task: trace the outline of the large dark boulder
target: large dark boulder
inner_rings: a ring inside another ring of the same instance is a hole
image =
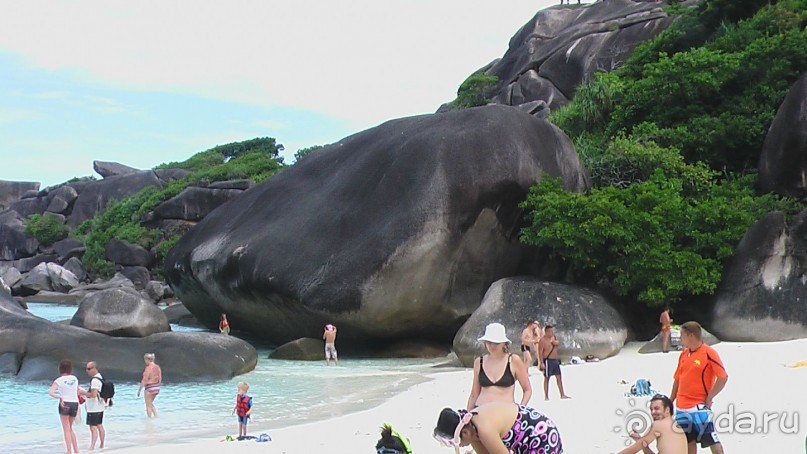
[[[511,38],[508,49],[502,57],[482,69],[486,74],[498,77],[498,83],[493,92],[492,101],[499,104],[516,105],[542,100],[553,110],[568,103],[582,83],[591,79],[596,72],[613,70],[621,67],[637,45],[653,38],[667,28],[674,20],[661,9],[669,3],[664,1],[620,0],[594,2],[582,7],[557,6],[541,10]]]
[[[800,213],[788,227],[784,213],[772,212],[750,227],[738,245],[730,262],[725,269],[721,283],[717,291],[711,328],[720,339],[728,341],[778,341],[807,337],[807,281],[803,278],[807,264],[807,210]]]
[[[23,194],[27,193],[29,191],[38,191],[40,187],[40,183],[36,182],[24,182],[0,180],[0,211],[4,210],[9,207],[12,203],[21,199]]]
[[[568,138],[555,126],[508,106],[490,106],[436,115],[425,115],[394,120],[329,145],[210,213],[171,249],[164,264],[167,280],[188,309],[209,327],[215,326],[221,313],[225,311],[233,324],[280,344],[321,331],[325,323],[339,324],[341,343],[400,340],[401,336],[449,342],[460,325],[475,310],[490,283],[515,272],[526,249],[517,239],[524,213],[517,207],[528,191],[543,175],[560,178],[567,189],[580,192],[588,187],[588,178]]]
[[[804,176],[807,171],[807,73],[804,73],[791,88],[778,110],[770,127],[763,146],[758,166],[759,170],[759,178],[758,183],[762,192],[772,192],[804,200],[807,196],[807,180]]]
[[[164,312],[151,302],[143,299],[137,291],[124,287],[104,290],[88,295],[81,301],[78,309],[71,321],[71,325],[88,329],[93,331],[118,337],[144,337],[152,334],[170,331],[170,325]]]
[[[13,210],[7,210],[0,213],[0,260],[10,261],[21,258],[28,257],[35,255],[39,246],[39,242],[32,236],[26,233],[26,228],[23,217]]]
[[[529,321],[536,320],[543,326],[552,323],[555,327],[555,333],[561,343],[558,349],[559,358],[567,360],[572,356],[585,357],[589,355],[604,358],[614,355],[624,346],[628,332],[627,327],[621,316],[603,296],[590,289],[559,283],[547,282],[528,276],[501,279],[492,284],[479,307],[457,333],[453,342],[453,350],[463,364],[470,367],[475,357],[486,352],[477,339],[483,334],[487,324],[497,322],[505,326],[508,338],[513,342],[512,351],[519,351],[521,332]]]
[[[211,211],[225,202],[240,195],[245,191],[238,189],[217,189],[198,187],[188,187],[179,194],[167,200],[156,207],[146,220],[149,222],[161,219],[176,219],[192,221],[197,221],[202,219]]]
[[[143,355],[146,351],[155,353],[157,362],[162,368],[164,382],[224,380],[253,370],[257,362],[257,352],[251,345],[233,336],[203,333],[161,333],[142,338],[115,338],[74,326],[53,323],[30,314],[11,298],[8,287],[0,280],[0,373],[14,376],[23,380],[52,380],[57,373],[59,361],[70,358],[75,365],[94,360],[103,366],[104,377],[114,380],[139,382],[143,368]]]

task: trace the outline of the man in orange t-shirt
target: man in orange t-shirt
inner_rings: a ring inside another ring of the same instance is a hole
[[[723,454],[724,452],[714,427],[711,409],[714,397],[725,387],[728,376],[717,351],[702,341],[702,327],[696,322],[686,322],[681,327],[681,345],[686,348],[680,354],[670,397],[676,407],[675,419],[687,435],[689,454],[697,453],[696,441],[700,443],[702,448],[710,447],[712,454]]]

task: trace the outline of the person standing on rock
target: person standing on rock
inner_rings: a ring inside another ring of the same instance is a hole
[[[330,366],[330,360],[333,359],[336,366],[338,366],[338,358],[335,343],[337,332],[337,330],[335,326],[331,324],[327,324],[325,327],[324,332],[322,337],[325,342],[325,354],[326,366]]]
[[[219,326],[220,333],[227,335],[229,335],[230,331],[230,327],[225,313],[222,313],[221,316]]]
[[[105,430],[103,426],[103,416],[106,405],[100,394],[103,383],[103,378],[97,369],[97,364],[93,361],[89,361],[86,366],[86,372],[91,377],[89,389],[86,393],[86,422],[90,429],[91,435],[91,441],[89,449],[94,451],[96,442],[99,441],[99,449],[104,449],[105,445]]]
[[[137,393],[137,397],[140,397],[141,392],[145,387],[145,393],[144,395],[147,417],[157,417],[156,407],[153,404],[153,402],[160,391],[161,379],[161,367],[155,363],[155,353],[146,353],[144,356],[144,361],[146,365]]]

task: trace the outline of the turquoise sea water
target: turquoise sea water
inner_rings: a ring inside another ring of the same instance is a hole
[[[227,381],[208,383],[164,383],[160,394],[155,401],[159,417],[151,420],[145,417],[143,398],[136,398],[137,384],[116,382],[115,404],[104,415],[104,425],[107,431],[107,450],[141,444],[153,444],[198,438],[223,437],[228,434],[237,434],[237,419],[231,415],[236,393],[236,382],[247,381],[255,404],[249,430],[253,435],[280,427],[329,418],[371,407],[419,382],[437,361],[417,359],[359,359],[341,358],[339,367],[325,367],[323,362],[290,361],[266,359],[270,348],[258,344],[259,359],[255,370]],[[48,397],[49,382],[21,382],[9,377],[0,377],[0,389],[4,390],[0,403],[0,453],[23,452],[27,454],[65,452],[55,399]],[[55,321],[70,319],[77,307],[29,302],[29,311],[41,317]],[[82,407],[81,424],[77,419],[75,429],[81,450],[85,451],[89,443],[89,431],[84,422],[85,415]],[[89,380],[82,369],[76,373],[85,388]],[[171,325],[174,330],[189,329]],[[103,375],[103,365],[99,363],[99,369]]]

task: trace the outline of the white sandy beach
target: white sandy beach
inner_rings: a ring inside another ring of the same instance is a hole
[[[736,454],[767,452],[794,454],[805,452],[805,434],[807,430],[807,394],[803,391],[807,378],[807,367],[791,368],[784,365],[807,359],[807,339],[773,343],[721,343],[716,346],[730,375],[727,387],[715,400],[714,409],[720,437],[727,453]],[[391,422],[394,428],[410,439],[414,454],[427,453],[452,453],[432,439],[432,430],[440,410],[447,406],[458,408],[465,406],[472,379],[471,369],[436,369],[429,375],[430,381],[415,386],[372,409],[323,421],[277,429],[256,424],[249,428],[251,435],[268,432],[274,440],[265,444],[252,441],[220,442],[221,436],[191,442],[107,451],[125,453],[148,452],[152,454],[182,451],[195,452],[259,452],[305,454],[321,452],[344,453],[372,452],[379,437],[378,427],[385,422]],[[637,354],[640,343],[630,343],[616,356],[600,362],[565,366],[563,372],[565,389],[572,399],[560,401],[553,378],[549,402],[543,400],[543,378],[535,368],[531,368],[532,397],[530,405],[542,411],[555,421],[560,429],[566,454],[613,453],[624,447],[628,422],[644,421],[648,398],[629,399],[624,396],[630,385],[621,384],[622,379],[630,383],[641,377],[650,379],[653,389],[669,395],[678,353]],[[114,438],[108,444],[114,449]]]

